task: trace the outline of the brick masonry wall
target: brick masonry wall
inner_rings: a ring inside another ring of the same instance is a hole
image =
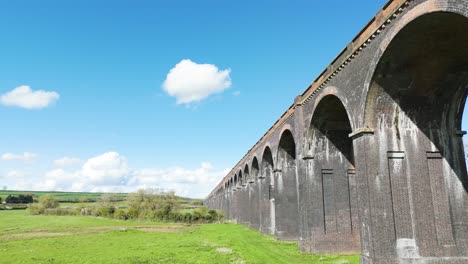
[[[461,116],[468,86],[468,0],[415,0],[411,1],[393,1],[377,15],[369,27],[362,32],[368,39],[357,38],[363,45],[355,46],[353,41],[312,87],[320,87],[313,91],[308,89],[262,139],[246,155],[206,199],[206,206],[224,210],[227,218],[286,240],[297,240],[302,250],[317,253],[346,253],[361,252],[361,263],[468,263],[468,182],[460,129]],[[247,171],[250,178],[233,185],[233,178]],[[252,164],[256,159],[260,171],[253,177]]]

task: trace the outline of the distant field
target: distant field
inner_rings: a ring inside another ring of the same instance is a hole
[[[87,200],[90,202],[100,201],[98,200],[103,196],[110,193],[103,193],[81,192],[50,192],[32,191],[0,190],[0,198],[5,199],[8,195],[31,194],[36,197],[47,195],[51,195],[55,196],[62,205],[70,205],[70,203],[77,203],[81,200]],[[181,202],[181,206],[184,208],[190,208],[192,202],[201,202],[201,199],[195,199],[183,197],[178,197]],[[127,193],[116,193],[114,194],[120,201],[124,202],[129,194]]]
[[[138,264],[167,263],[341,263],[359,263],[359,256],[323,256],[303,254],[298,251],[296,243],[275,241],[271,236],[266,236],[239,225],[233,224],[212,224],[188,226],[181,224],[176,224],[124,221],[78,216],[31,216],[25,211],[0,211],[0,263],[10,264],[19,263],[25,264],[60,263],[96,263],[105,264],[109,263]]]
[[[76,192],[51,192],[29,191],[8,191],[2,190],[0,192],[0,196],[3,199],[9,195],[30,194],[38,197],[44,195],[52,195],[56,197],[61,202],[78,202],[80,198],[82,199],[86,199],[95,201],[99,199],[104,193],[98,193]],[[124,193],[119,193],[115,195],[124,200],[128,194]]]

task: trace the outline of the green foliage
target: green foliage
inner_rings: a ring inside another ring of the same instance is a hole
[[[6,203],[15,204],[24,204],[33,203],[33,196],[30,194],[20,194],[18,195],[8,195],[5,199]]]
[[[191,205],[198,206],[202,206],[204,205],[202,200],[194,200],[190,202]]]
[[[128,218],[128,216],[126,212],[124,211],[126,210],[118,209],[116,210],[115,211],[113,215],[114,218],[118,220],[127,220]]]
[[[104,193],[77,192],[52,192],[30,191],[32,192],[26,191],[18,191],[4,190],[0,190],[0,197],[6,197],[9,195],[14,195],[29,194],[34,197],[38,197],[46,195],[51,195],[57,198],[60,203],[67,202],[79,203],[88,202],[95,202],[99,201],[100,197],[104,195]],[[125,193],[119,193],[115,195],[119,201],[125,201],[127,194]]]
[[[44,214],[45,210],[44,206],[40,205],[42,204],[35,203],[34,204],[30,204],[28,207],[30,214],[35,215],[37,215]]]
[[[79,200],[84,202],[77,206],[69,206],[58,208],[59,204],[55,196],[48,194],[43,195],[38,198],[38,202],[29,206],[30,213],[34,215],[42,214],[47,215],[77,215],[103,217],[121,220],[134,220],[160,222],[166,222],[203,223],[221,222],[223,219],[223,214],[215,210],[210,210],[203,206],[195,207],[193,204],[199,200],[183,200],[178,197],[172,192],[167,193],[157,189],[141,189],[134,193],[127,194],[126,204],[122,206],[121,196],[117,194],[102,194],[96,203],[86,203],[84,199]],[[185,201],[184,206],[181,205],[181,201]],[[195,209],[187,209],[187,205]]]
[[[38,202],[29,205],[29,209],[30,213],[34,215],[45,214],[51,214],[58,213],[63,214],[64,212],[62,211],[58,212],[58,210],[53,210],[58,208],[59,207],[59,203],[55,197],[51,195],[45,195],[40,197],[39,196]]]
[[[46,215],[50,215],[63,216],[67,215],[71,216],[75,215],[80,215],[80,210],[76,208],[66,209],[68,208],[52,208],[48,209],[45,209],[43,214]]]
[[[56,197],[55,197],[51,195],[45,195],[38,198],[38,203],[42,205],[45,209],[51,209],[59,207],[60,204],[59,203]]]
[[[93,207],[81,208],[81,214],[112,218],[122,220],[138,220],[143,221],[166,222],[204,223],[209,223],[223,221],[223,214],[213,210],[209,210],[204,206],[196,208],[191,211],[180,211],[180,199],[172,192],[166,193],[156,189],[141,189],[134,193],[127,194],[127,208],[118,208],[115,202],[119,199],[112,195],[103,195],[98,203]]]
[[[114,214],[115,208],[111,206],[109,207],[98,207],[96,212],[96,216],[107,217],[113,217],[113,212]]]
[[[28,208],[28,204],[0,204],[0,210],[23,210]]]

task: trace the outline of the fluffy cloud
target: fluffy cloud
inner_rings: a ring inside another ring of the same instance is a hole
[[[220,70],[214,64],[198,64],[188,59],[184,59],[171,69],[166,78],[163,84],[163,88],[169,95],[177,98],[177,104],[187,104],[200,101],[206,98],[213,93],[220,93],[231,86],[230,69]]]
[[[64,158],[57,159],[53,161],[53,164],[58,167],[63,167],[77,165],[81,164],[83,162],[82,160],[78,158],[68,157],[62,157]]]
[[[125,157],[121,156],[116,152],[108,152],[99,156],[89,159],[83,166],[82,170],[83,176],[87,178],[91,183],[96,184],[119,184],[124,182],[129,172],[128,167],[127,161]]]
[[[37,155],[33,153],[27,152],[25,152],[21,154],[6,153],[2,154],[1,159],[4,160],[11,161],[9,160],[14,160],[18,161],[27,162],[31,161],[37,157]]]
[[[221,180],[223,176],[227,174],[228,170],[220,171],[214,170],[214,167],[209,163],[202,163],[200,167],[195,169],[189,169],[180,167],[166,168],[164,169],[150,168],[134,171],[127,184],[127,186],[135,190],[141,188],[156,187],[175,191],[178,195],[202,198],[209,194],[212,188]]]
[[[19,178],[23,178],[28,175],[27,174],[27,173],[21,171],[13,170],[12,171],[8,171],[5,175],[5,176],[7,179],[10,178],[15,178],[13,179]]]
[[[40,90],[34,91],[28,86],[23,86],[16,87],[16,88],[0,96],[0,103],[7,106],[15,106],[28,109],[39,109],[47,107],[51,104],[58,100],[60,96],[57,92]]]
[[[114,192],[132,192],[142,188],[157,188],[175,191],[177,195],[200,198],[204,198],[229,170],[217,170],[209,163],[202,163],[198,168],[190,169],[181,167],[163,168],[150,168],[134,169],[130,168],[125,157],[116,152],[108,152],[97,156],[90,158],[79,168],[74,170],[58,168],[48,171],[40,176],[29,177],[29,174],[13,171],[4,175],[10,180],[9,185],[21,190],[68,191]]]

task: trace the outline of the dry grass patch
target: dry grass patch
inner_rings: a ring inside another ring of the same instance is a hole
[[[188,226],[180,225],[170,225],[166,226],[144,226],[122,227],[91,227],[69,228],[66,232],[62,232],[46,229],[34,229],[26,232],[4,235],[0,235],[0,240],[6,241],[9,240],[23,239],[34,238],[39,238],[56,237],[67,236],[86,235],[103,233],[107,232],[118,231],[137,230],[145,232],[158,232],[165,233],[176,232],[188,229]]]

